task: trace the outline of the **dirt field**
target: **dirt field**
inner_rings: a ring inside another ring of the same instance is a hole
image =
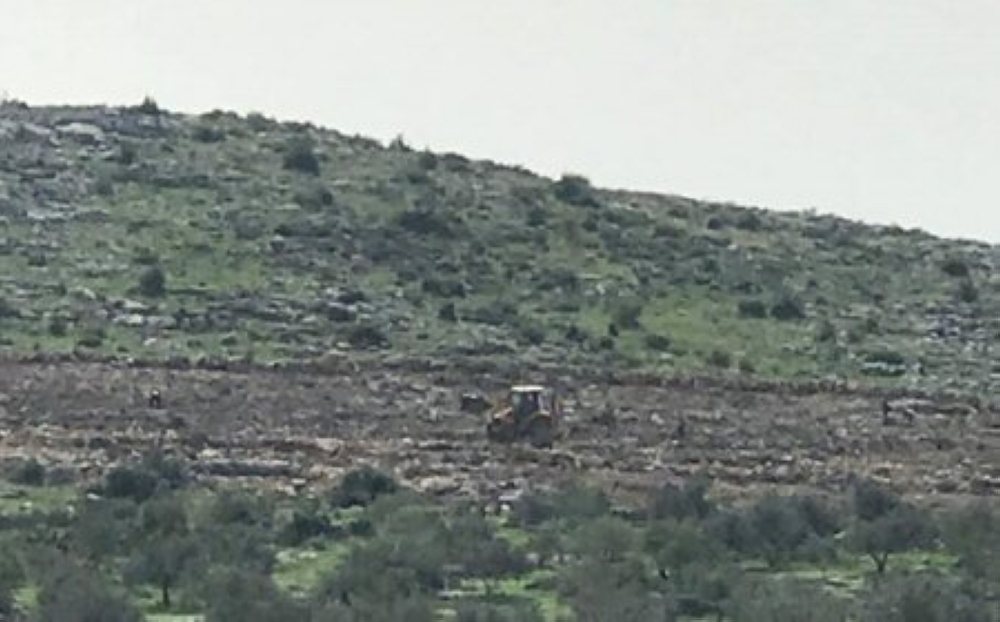
[[[366,463],[389,469],[408,484],[443,494],[465,494],[494,499],[527,486],[556,484],[568,476],[581,476],[622,494],[635,493],[698,472],[713,477],[717,491],[739,495],[771,487],[840,490],[853,474],[877,476],[913,495],[1000,495],[1000,427],[997,413],[954,404],[917,403],[912,423],[896,413],[897,425],[883,424],[881,399],[861,394],[790,395],[719,389],[576,385],[572,379],[562,379],[566,412],[561,437],[553,450],[492,446],[484,439],[482,417],[458,410],[462,391],[502,388],[501,382],[478,375],[361,371],[343,376],[261,371],[246,373],[136,369],[98,364],[66,363],[48,365],[0,363],[0,460],[7,462],[28,456],[86,478],[97,477],[111,464],[140,456],[156,445],[191,458],[194,471],[208,478],[252,478],[265,485],[294,489],[324,488],[347,469]],[[148,408],[145,395],[155,386],[163,391],[163,409]],[[681,416],[687,421],[685,438],[673,438]]]

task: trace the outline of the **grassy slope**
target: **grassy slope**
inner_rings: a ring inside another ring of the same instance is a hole
[[[23,109],[7,104],[0,112],[0,313],[0,345],[14,351],[73,349],[82,342],[100,350],[151,356],[213,354],[271,360],[317,356],[334,349],[358,349],[384,336],[391,351],[409,354],[497,356],[514,351],[528,360],[653,367],[669,371],[732,369],[779,377],[863,374],[865,361],[887,351],[911,369],[920,361],[926,375],[885,381],[942,385],[961,381],[980,390],[1000,385],[987,347],[998,338],[1000,249],[803,213],[778,213],[686,199],[593,189],[583,180],[556,183],[523,170],[369,141],[310,126],[221,113],[194,117],[143,114],[131,109]],[[786,297],[805,310],[805,320],[747,319],[738,312],[739,303],[758,300],[768,309]],[[286,169],[282,162],[293,141],[306,141],[319,160],[319,175]],[[142,270],[158,262],[167,274],[167,296],[146,298],[136,290]],[[71,120],[103,127],[103,136],[91,145],[64,130]],[[637,326],[629,328],[629,306],[639,310]],[[122,300],[142,302],[145,309],[122,309]],[[941,326],[951,333],[930,339],[930,331]],[[440,312],[453,303],[457,322]]]

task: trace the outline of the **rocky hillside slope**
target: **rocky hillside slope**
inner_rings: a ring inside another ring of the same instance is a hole
[[[729,373],[781,378],[835,376],[923,387],[958,387],[984,392],[1000,388],[1000,366],[994,354],[1000,332],[1000,248],[809,213],[781,213],[665,196],[603,190],[572,174],[553,181],[519,168],[409,148],[401,139],[389,145],[304,124],[219,112],[195,116],[168,113],[149,100],[135,107],[34,107],[6,101],[0,110],[0,347],[9,352],[91,351],[148,357],[213,355],[267,361],[373,353],[437,358],[498,359],[608,367],[640,367],[672,373]]]

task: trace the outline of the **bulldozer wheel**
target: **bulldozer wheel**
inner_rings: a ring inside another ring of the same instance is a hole
[[[515,436],[514,426],[511,423],[501,420],[490,421],[487,425],[487,437],[490,441],[497,442],[508,443],[513,441]]]
[[[554,431],[552,422],[547,418],[536,418],[529,425],[527,431],[527,436],[529,441],[534,447],[541,448],[550,448],[554,440]]]

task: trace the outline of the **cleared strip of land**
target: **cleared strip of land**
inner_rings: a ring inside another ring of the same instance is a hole
[[[856,475],[881,477],[905,494],[941,496],[1000,495],[1000,417],[991,409],[954,401],[929,400],[895,404],[886,423],[882,398],[870,392],[762,391],[733,387],[640,383],[608,384],[562,376],[555,381],[567,407],[561,437],[552,450],[488,444],[483,433],[482,417],[459,411],[460,394],[469,390],[500,391],[505,383],[496,375],[451,370],[447,373],[363,368],[351,373],[326,374],[253,370],[242,372],[127,367],[95,363],[30,364],[9,362],[0,364],[0,461],[32,456],[69,477],[98,477],[109,465],[137,457],[156,447],[188,457],[195,472],[211,478],[256,478],[261,484],[292,488],[325,487],[347,469],[366,463],[392,470],[403,482],[436,492],[497,499],[509,491],[582,477],[623,495],[638,493],[673,479],[700,473],[714,478],[718,491],[740,497],[766,486],[838,491]],[[153,387],[163,392],[163,408],[150,408],[146,397]]]

